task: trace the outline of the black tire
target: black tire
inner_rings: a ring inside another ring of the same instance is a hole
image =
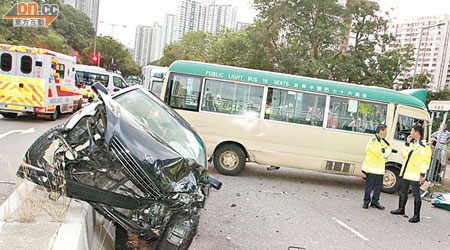
[[[28,149],[25,155],[25,159],[24,159],[27,163],[31,165],[38,166],[38,162],[42,160],[43,159],[43,154],[53,142],[53,139],[54,135],[58,133],[58,132],[62,127],[62,125],[58,125],[48,130],[38,137]],[[43,160],[45,163],[46,161]]]
[[[127,230],[118,224],[116,224],[115,227],[116,228],[115,233],[115,249],[126,250],[130,250],[133,248],[130,248],[127,244],[129,239]]]
[[[197,232],[199,221],[199,214],[187,215],[177,215],[179,214],[172,216],[163,234],[160,239],[155,246],[155,250],[183,250],[188,249],[192,242]]]
[[[16,118],[18,114],[16,113],[2,113],[2,115],[6,118],[13,119],[11,118]]]
[[[50,114],[49,116],[49,120],[53,121],[57,120],[60,114],[59,110],[59,106],[58,105],[55,109],[55,112]]]
[[[383,177],[383,181],[382,192],[389,193],[393,193],[397,192],[400,188],[401,183],[400,182],[400,178],[399,176],[400,170],[394,166],[390,165],[392,166],[386,166],[385,173]]]
[[[234,144],[225,144],[216,150],[214,154],[214,165],[218,172],[222,173],[221,174],[234,176],[240,174],[245,168],[245,159],[246,161],[245,155],[242,149],[238,145]]]

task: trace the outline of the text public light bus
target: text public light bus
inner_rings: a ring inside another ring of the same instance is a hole
[[[213,158],[214,166],[220,173],[228,175],[237,175],[243,171],[247,161],[265,165],[305,169],[344,175],[363,176],[361,168],[365,155],[365,148],[369,139],[375,134],[376,125],[382,123],[388,125],[388,134],[386,138],[391,144],[392,148],[400,151],[413,125],[420,122],[425,128],[425,138],[429,137],[430,117],[425,106],[426,90],[395,91],[387,89],[257,70],[189,61],[176,61],[169,68],[160,97],[172,107],[194,127],[204,139],[209,156]],[[384,178],[383,191],[391,193],[399,189],[399,173],[403,159],[400,153],[391,154],[386,164],[386,172]]]

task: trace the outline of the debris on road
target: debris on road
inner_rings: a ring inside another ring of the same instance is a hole
[[[448,194],[442,194],[437,196],[433,201],[432,205],[436,207],[445,209],[450,211],[450,193],[446,193]]]

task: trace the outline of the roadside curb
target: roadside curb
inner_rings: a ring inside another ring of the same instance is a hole
[[[65,218],[63,222],[61,222],[53,236],[48,238],[48,250],[85,250],[98,249],[105,250],[114,249],[115,232],[115,228],[114,224],[95,212],[93,208],[86,202],[74,199],[70,199]],[[3,226],[10,222],[4,219],[14,214],[18,207],[22,206],[22,200],[21,195],[29,190],[35,189],[37,185],[31,182],[25,181],[12,193],[4,203],[0,205],[0,236],[1,236]],[[30,224],[35,232],[39,232],[39,226]],[[34,237],[34,235],[21,235],[25,237]]]

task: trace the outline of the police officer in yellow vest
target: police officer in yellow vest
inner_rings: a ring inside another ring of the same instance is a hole
[[[391,211],[392,214],[405,215],[405,208],[407,200],[409,185],[410,187],[411,184],[414,198],[414,216],[408,220],[410,222],[415,223],[420,221],[421,198],[420,195],[420,185],[425,181],[425,177],[431,161],[431,149],[429,145],[426,141],[421,141],[424,131],[422,126],[418,125],[414,125],[405,145],[402,150],[402,154],[405,159],[400,172],[401,184],[401,188],[399,194],[399,209]]]
[[[380,205],[379,200],[381,190],[383,181],[383,177],[385,172],[385,159],[393,152],[388,142],[384,139],[387,134],[387,126],[383,124],[379,124],[376,128],[376,132],[375,136],[370,139],[366,147],[366,157],[363,163],[362,171],[365,172],[367,177],[366,180],[363,208],[367,209],[369,205],[378,209],[382,210],[386,207]],[[373,195],[371,200],[370,194],[373,189]]]

